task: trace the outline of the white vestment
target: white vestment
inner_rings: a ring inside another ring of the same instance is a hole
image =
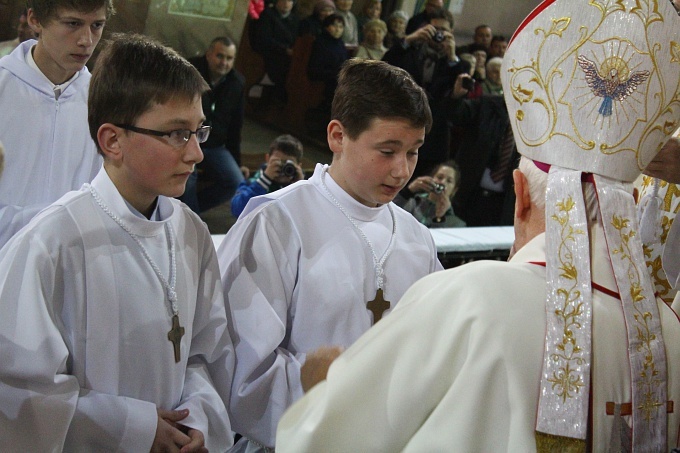
[[[410,289],[390,316],[368,332],[332,364],[326,381],[317,385],[282,417],[277,434],[277,452],[445,452],[531,452],[536,450],[534,435],[545,337],[546,272],[544,267],[529,262],[545,262],[545,235],[541,234],[521,249],[509,262],[479,261],[424,278]],[[606,402],[631,403],[626,329],[620,300],[594,289],[593,294],[592,389],[592,412],[593,452],[606,452],[615,416],[606,415]],[[668,419],[668,449],[678,441],[680,382],[680,321],[665,303],[659,300],[658,304],[666,347],[668,372],[668,399],[674,401],[675,409]],[[616,292],[616,287],[602,233],[593,231],[596,236],[592,252],[593,282]]]
[[[45,76],[28,65],[26,55],[37,41],[29,40],[22,43],[9,55],[0,59],[0,139],[5,149],[5,170],[0,178],[0,248],[39,211],[55,201],[67,192],[79,189],[83,183],[91,181],[101,166],[102,160],[90,135],[87,118],[87,101],[90,73],[84,66],[75,80],[67,86],[57,100],[50,82]]]
[[[173,313],[164,287],[134,240],[101,209],[87,188],[68,193],[37,216],[0,251],[0,450],[21,452],[80,451],[149,451],[156,433],[157,409],[189,409],[190,415],[179,423],[202,431],[210,451],[226,451],[232,444],[229,420],[223,400],[227,402],[234,361],[233,347],[229,338],[217,263],[210,235],[201,220],[177,200],[159,197],[157,211],[160,221],[150,221],[133,213],[102,168],[92,184],[107,207],[124,222],[139,239],[167,280],[170,267],[165,222],[172,226],[176,248],[176,287],[180,325],[186,330],[181,340],[181,361],[176,364],[172,344],[168,338]]]
[[[377,286],[372,254],[367,244],[353,225],[333,202],[321,183],[321,173],[326,167],[318,165],[309,181],[302,181],[270,194],[251,199],[236,224],[232,227],[219,247],[218,254],[230,326],[236,351],[236,367],[230,407],[234,431],[267,447],[274,447],[276,426],[282,413],[303,394],[300,379],[300,370],[307,353],[322,346],[339,345],[346,348],[371,327],[373,318],[365,305],[376,296]],[[393,248],[384,264],[385,280],[384,297],[393,307],[411,285],[420,278],[442,268],[437,258],[435,244],[428,230],[409,214],[392,203],[375,208],[366,207],[349,196],[326,173],[324,182],[336,200],[344,207],[374,246],[378,259],[387,250],[393,228],[390,207],[396,219],[396,235]]]

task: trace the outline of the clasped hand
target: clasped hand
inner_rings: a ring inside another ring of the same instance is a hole
[[[189,453],[193,452],[204,453],[208,452],[205,443],[204,435],[201,431],[184,426],[178,423],[189,415],[189,410],[167,410],[157,409],[158,417],[157,429],[151,451],[153,453],[163,453],[170,452]]]

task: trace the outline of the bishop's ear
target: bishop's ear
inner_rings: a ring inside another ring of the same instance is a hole
[[[121,141],[123,130],[110,123],[105,123],[100,126],[97,133],[97,139],[100,150],[106,159],[118,159],[121,154]]]
[[[515,204],[515,218],[521,219],[525,217],[531,208],[531,198],[528,183],[525,175],[518,169],[513,170],[513,177],[514,189],[516,197]]]

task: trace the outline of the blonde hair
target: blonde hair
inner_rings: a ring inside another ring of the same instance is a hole
[[[383,20],[379,19],[371,19],[364,24],[363,29],[364,33],[373,28],[377,28],[383,31],[384,34],[388,33],[387,32],[387,26],[385,22]]]

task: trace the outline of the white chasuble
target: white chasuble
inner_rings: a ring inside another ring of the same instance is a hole
[[[284,414],[277,428],[277,452],[422,451],[488,452],[494,451],[536,452],[535,429],[545,335],[546,272],[544,266],[533,264],[545,262],[545,235],[541,234],[519,250],[510,262],[478,261],[426,277],[414,285],[403,297],[392,314],[373,327],[331,365],[327,380],[316,386]],[[593,308],[591,373],[593,452],[607,451],[615,417],[607,414],[607,403],[631,403],[626,329],[620,300],[594,288],[592,295]],[[668,359],[668,399],[675,402],[676,410],[668,415],[668,449],[676,446],[680,416],[677,405],[680,394],[680,320],[660,299],[658,303]],[[593,281],[610,292],[617,291],[601,229],[590,230],[593,243],[591,267]]]

